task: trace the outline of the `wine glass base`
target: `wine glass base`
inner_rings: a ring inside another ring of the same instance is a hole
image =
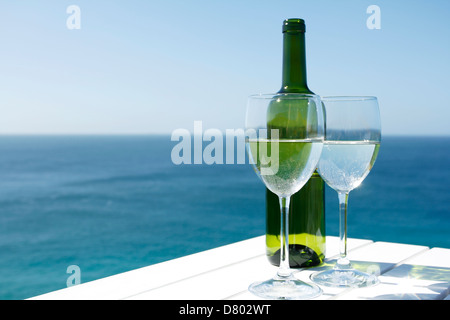
[[[306,283],[291,276],[287,278],[276,277],[262,282],[256,282],[250,285],[248,289],[250,292],[259,297],[267,299],[290,300],[294,300],[311,299],[319,296],[322,294],[322,290],[317,285]]]
[[[319,272],[313,273],[310,277],[312,281],[318,284],[330,287],[351,288],[360,288],[372,286],[378,284],[379,282],[378,278],[373,274],[369,274],[353,269],[346,269],[342,270],[338,269],[332,269]]]

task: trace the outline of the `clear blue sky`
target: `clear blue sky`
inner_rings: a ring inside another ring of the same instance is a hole
[[[246,98],[249,94],[274,92],[279,89],[281,77],[281,23],[286,18],[297,17],[305,19],[307,26],[307,58],[309,86],[316,93],[322,95],[374,95],[379,98],[382,115],[383,134],[450,135],[450,22],[450,0],[419,1],[355,0],[329,1],[245,0],[114,1],[98,0],[1,0],[0,5],[0,134],[31,133],[170,133],[177,128],[193,129],[194,120],[202,120],[204,131],[208,128],[243,128]],[[370,30],[366,27],[367,7],[373,3],[381,8],[381,30]],[[81,10],[81,30],[69,30],[66,25],[68,5],[78,5]]]

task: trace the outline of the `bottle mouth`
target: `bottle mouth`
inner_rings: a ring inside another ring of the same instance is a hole
[[[302,32],[304,33],[306,28],[305,27],[305,22],[303,19],[297,18],[291,18],[283,21],[282,31],[283,33],[288,32]]]

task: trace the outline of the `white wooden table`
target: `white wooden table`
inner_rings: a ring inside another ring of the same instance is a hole
[[[31,298],[31,300],[95,299],[140,300],[148,299],[157,300],[217,300],[221,299],[244,300],[260,300],[247,291],[248,285],[254,281],[264,280],[274,275],[277,267],[270,265],[265,256],[265,237],[261,236],[247,240],[157,264],[59,290]],[[380,284],[369,288],[345,289],[322,287],[324,294],[315,300],[332,299],[351,300],[355,299],[404,300],[418,299],[422,300],[441,299],[450,300],[450,249],[438,248],[430,248],[423,246],[355,239],[348,239],[348,255],[354,266],[362,270],[379,271]],[[320,267],[296,271],[296,277],[309,282],[309,275],[318,270],[332,267],[334,260],[338,254],[338,237],[327,236],[327,256],[326,263]]]

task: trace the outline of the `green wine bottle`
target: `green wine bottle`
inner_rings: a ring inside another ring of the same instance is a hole
[[[316,171],[311,178],[299,192],[291,196],[289,216],[289,259],[290,267],[297,268],[314,266],[322,263],[325,257],[325,225],[324,182]],[[307,86],[305,46],[305,24],[303,19],[288,19],[283,22],[283,53],[282,86],[278,93],[297,93],[314,94]],[[266,251],[269,261],[274,265],[279,265],[280,257],[280,210],[278,196],[266,188]],[[278,128],[280,133],[280,138],[287,138],[292,130],[284,130],[279,124],[281,119],[286,117],[286,110],[289,106],[284,107],[279,105],[270,108],[268,112],[268,128]]]

